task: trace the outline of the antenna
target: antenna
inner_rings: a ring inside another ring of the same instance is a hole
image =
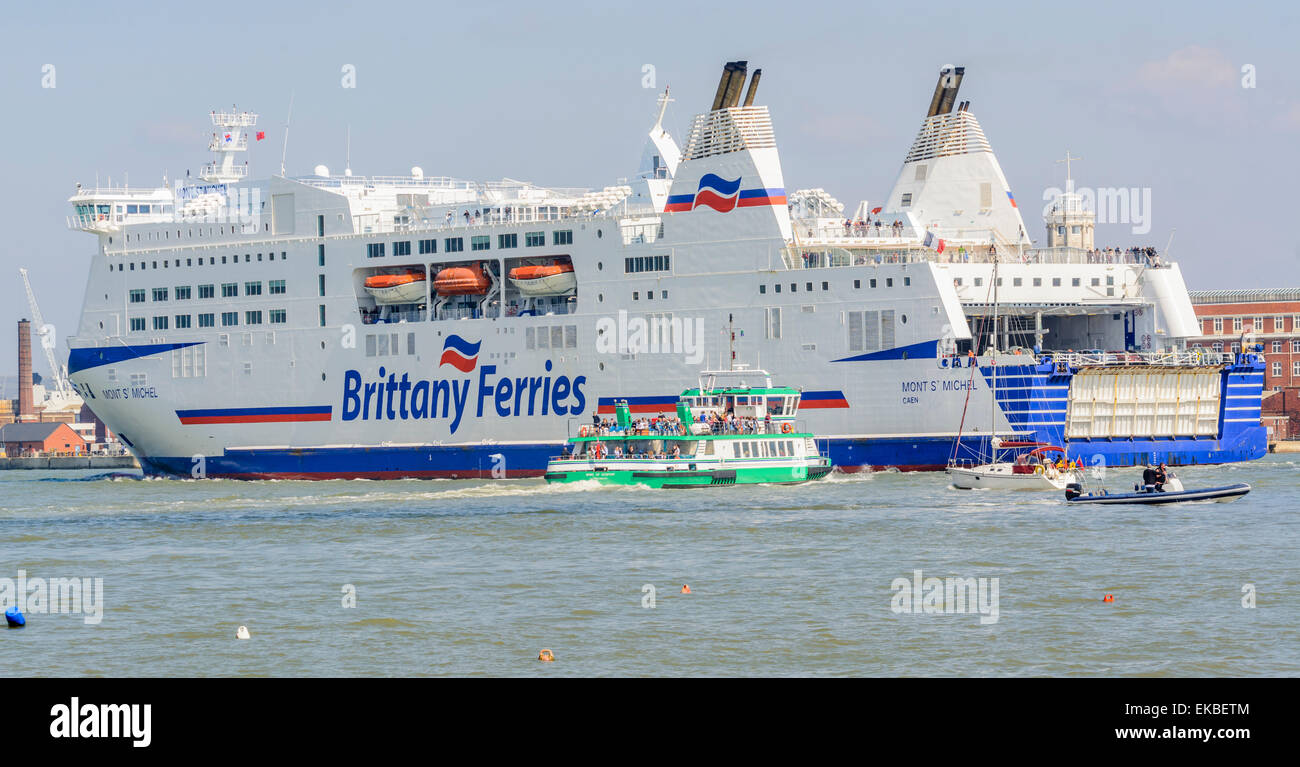
[[[1073,192],[1073,184],[1071,170],[1071,162],[1083,159],[1079,157],[1072,157],[1068,149],[1067,150],[1064,160],[1056,160],[1058,164],[1063,162],[1066,166],[1067,173],[1066,188],[1066,192],[1069,193]]]
[[[285,177],[286,171],[286,166],[287,146],[291,121],[294,94],[291,91],[291,95],[285,127],[280,172],[281,178]]]
[[[345,170],[345,176],[351,176],[350,159],[350,123],[347,127],[346,155]]]
[[[1171,229],[1171,233],[1164,252],[1164,257],[1167,263],[1169,261],[1172,243],[1176,233],[1176,229]]]

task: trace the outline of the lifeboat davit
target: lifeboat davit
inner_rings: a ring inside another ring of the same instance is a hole
[[[490,280],[480,267],[449,267],[440,271],[435,278],[434,286],[438,295],[443,296],[466,295],[485,295],[490,287]]]
[[[550,265],[533,265],[516,267],[510,270],[509,275],[510,280],[524,296],[551,296],[562,295],[572,292],[576,289],[576,279],[572,264],[554,264]]]
[[[385,305],[398,304],[423,303],[426,299],[426,275],[421,271],[410,271],[397,274],[380,274],[365,278],[364,289],[375,299],[376,303]]]

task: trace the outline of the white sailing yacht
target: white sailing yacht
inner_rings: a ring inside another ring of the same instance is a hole
[[[1063,448],[1042,442],[1004,441],[996,435],[998,352],[996,340],[998,327],[998,258],[994,249],[991,259],[993,263],[992,294],[992,327],[988,352],[991,369],[990,455],[987,463],[958,460],[957,452],[961,443],[959,433],[946,473],[954,487],[960,489],[1063,490],[1068,484],[1079,481],[1081,472],[1072,466]],[[1009,450],[1035,448],[1010,460],[999,460],[1002,450]]]

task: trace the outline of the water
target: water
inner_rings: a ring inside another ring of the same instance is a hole
[[[92,626],[80,615],[28,613],[28,628],[3,633],[7,675],[206,676],[387,675],[1300,675],[1299,459],[1272,455],[1255,463],[1179,470],[1187,487],[1249,481],[1255,491],[1235,503],[1149,508],[1067,508],[1057,494],[954,491],[939,474],[839,475],[812,485],[680,491],[545,485],[542,481],[253,482],[98,479],[91,473],[0,471],[1,576],[103,578],[103,619]],[[892,581],[923,576],[998,578],[998,621],[983,625],[978,614],[896,614]],[[1256,609],[1241,606],[1246,583],[1256,588]],[[645,584],[656,586],[655,607],[642,607]],[[1129,469],[1107,483],[1120,489],[1137,474]],[[355,586],[356,607],[342,607],[346,584]],[[555,664],[535,660],[542,647],[554,650]],[[247,642],[233,638],[241,623],[253,633]]]

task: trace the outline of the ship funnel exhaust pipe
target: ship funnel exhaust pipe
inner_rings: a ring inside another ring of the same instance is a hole
[[[735,68],[724,93],[722,106],[726,108],[735,107],[739,105],[747,73],[747,61],[731,62]]]
[[[946,67],[941,70],[926,116],[927,118],[935,116],[939,111],[939,107],[943,99],[945,88],[945,84],[950,74],[950,69]]]
[[[957,67],[950,72],[941,75],[939,83],[943,90],[943,95],[938,107],[936,114],[945,114],[952,111],[964,74],[964,67]]]
[[[724,100],[729,83],[733,76],[736,69],[736,62],[728,62],[724,67],[712,106],[712,112],[722,108],[724,104]]]
[[[762,68],[757,68],[751,77],[743,105],[746,107],[752,106],[754,101],[758,85],[761,78]]]

